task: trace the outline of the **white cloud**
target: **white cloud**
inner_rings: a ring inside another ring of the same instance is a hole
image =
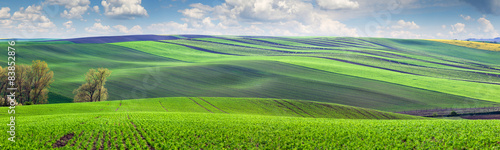
[[[205,14],[205,12],[204,11],[197,8],[193,8],[191,9],[180,10],[177,12],[181,12],[184,16],[192,18],[201,19]]]
[[[9,13],[10,9],[9,7],[2,7],[0,10],[0,19],[3,19],[8,18],[12,15]]]
[[[105,11],[104,14],[112,18],[123,19],[135,19],[135,17],[143,17],[148,16],[147,10],[142,6],[141,5],[141,0],[104,0],[100,3],[104,8]]]
[[[495,29],[492,23],[483,16],[484,17],[480,18],[477,20],[481,26],[482,31],[486,33],[490,33],[491,35],[491,37],[498,37],[499,35],[497,31]]]
[[[359,8],[359,4],[357,1],[343,0],[316,0],[318,6],[324,9],[329,9],[333,10],[338,9],[352,9]]]
[[[20,22],[17,26],[18,31],[19,30],[33,32],[48,32],[50,28],[51,29],[55,28],[57,26],[51,22],[49,18],[42,14],[41,10],[43,10],[41,6],[32,5],[32,6],[25,7],[27,8],[22,7],[12,15],[11,19],[15,21],[19,21]]]
[[[465,20],[467,21],[471,20],[471,17],[470,16],[466,16],[461,14],[460,17],[461,17]]]
[[[73,32],[77,30],[74,28],[73,27],[73,22],[72,21],[68,21],[64,23],[63,22],[63,26],[67,29],[66,32]]]
[[[14,22],[11,20],[0,20],[0,27],[6,28],[10,28],[10,25]]]
[[[450,31],[451,36],[452,35],[461,33],[465,33],[466,32],[465,28],[465,24],[461,23],[457,23],[453,25],[451,25],[452,31]]]
[[[126,26],[120,25],[115,25],[117,26],[113,26],[113,28],[118,29],[119,32],[129,34],[142,34],[142,28],[138,25],[134,26],[129,30]]]
[[[100,23],[94,23],[93,26],[89,27],[87,27],[86,26],[85,31],[90,32],[106,33],[112,32],[111,31],[110,29],[112,28],[108,25],[103,25]]]
[[[47,3],[53,5],[57,5],[64,6],[64,7],[69,10],[64,10],[62,14],[61,12],[61,17],[68,18],[68,19],[77,18],[82,18],[82,16],[89,8],[90,1],[88,0],[46,0]]]
[[[396,25],[393,25],[392,28],[397,29],[418,29],[421,27],[418,25],[413,21],[409,22],[411,21],[406,22],[403,20],[399,20]]]
[[[441,25],[442,29],[446,29],[446,25],[442,25],[442,27]]]
[[[64,23],[63,22],[63,26],[64,26],[68,29],[72,27],[73,23],[72,21],[68,21]]]
[[[99,6],[95,5],[97,6],[93,6],[93,11],[97,13],[99,13]]]
[[[212,7],[198,3],[190,5],[190,9],[178,10],[186,17],[181,19],[184,23],[171,22],[151,25],[147,29],[156,28],[166,34],[174,34],[179,31],[163,29],[169,27],[180,28],[180,30],[190,33],[204,33],[246,35],[253,35],[257,34],[266,35],[313,35],[359,36],[357,28],[351,28],[344,24],[336,20],[327,12],[315,7],[310,2],[301,0],[226,0],[226,2]]]

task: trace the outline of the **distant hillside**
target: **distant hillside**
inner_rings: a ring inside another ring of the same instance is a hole
[[[431,109],[443,107],[487,107],[498,105],[500,101],[500,67],[500,52],[482,50],[432,41],[396,39],[332,37],[273,37],[190,35],[132,35],[109,37],[93,37],[40,42],[17,42],[16,64],[27,64],[34,60],[45,60],[53,72],[55,80],[50,89],[49,103],[72,102],[73,95],[72,91],[80,86],[84,81],[84,74],[91,68],[105,67],[113,71],[106,85],[109,92],[109,100],[119,100],[164,97],[250,97],[305,100],[321,102],[327,102],[387,111],[403,111],[421,109]],[[0,62],[6,65],[7,55],[0,55]],[[0,46],[7,47],[6,43],[0,43]]]
[[[471,38],[465,40],[467,41],[472,41],[487,42],[491,42],[500,43],[500,37],[496,37],[498,38],[490,39],[479,39]]]

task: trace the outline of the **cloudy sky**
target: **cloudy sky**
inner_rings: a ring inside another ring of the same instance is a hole
[[[64,38],[111,35],[152,34],[197,34],[220,35],[260,35],[283,36],[340,36],[363,37],[413,38],[465,39],[470,38],[488,38],[499,37],[500,23],[500,0],[349,0],[199,0],[50,0],[34,1],[32,0],[0,1],[0,38]]]

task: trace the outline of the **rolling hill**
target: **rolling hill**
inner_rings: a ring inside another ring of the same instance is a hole
[[[318,37],[264,37],[240,36],[178,35],[161,36],[157,35],[142,35],[138,36],[98,37],[56,40],[40,42],[18,42],[17,62],[22,63],[29,63],[33,60],[45,60],[54,72],[55,81],[50,88],[49,103],[66,103],[72,101],[72,91],[83,83],[83,75],[89,68],[107,67],[113,72],[106,85],[110,93],[109,100],[116,100],[163,97],[243,97],[295,99],[334,103],[388,111],[400,111],[446,107],[478,107],[499,105],[500,97],[497,93],[500,89],[500,69],[499,52],[481,50],[432,41],[372,38]],[[1,60],[6,60],[5,56],[0,56]]]

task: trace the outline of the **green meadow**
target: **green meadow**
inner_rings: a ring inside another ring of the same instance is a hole
[[[16,43],[16,64],[29,64],[33,60],[44,60],[54,73],[54,81],[49,89],[49,104],[16,106],[16,143],[0,142],[2,149],[95,149],[467,149],[500,148],[499,122],[495,120],[451,120],[420,117],[394,113],[398,112],[442,108],[500,107],[500,52],[483,50],[418,39],[353,38],[345,37],[261,37],[239,36],[200,36],[174,35],[175,39],[151,41],[133,41],[106,43],[79,43],[68,40],[54,41],[25,41]],[[109,93],[108,101],[88,103],[73,103],[73,91],[84,82],[85,74],[90,68],[108,68],[112,73],[105,85]],[[0,62],[6,64],[7,55],[0,55]],[[6,121],[10,116],[5,113],[0,115]],[[4,106],[0,111],[8,111]],[[0,46],[7,47],[3,42]]]

